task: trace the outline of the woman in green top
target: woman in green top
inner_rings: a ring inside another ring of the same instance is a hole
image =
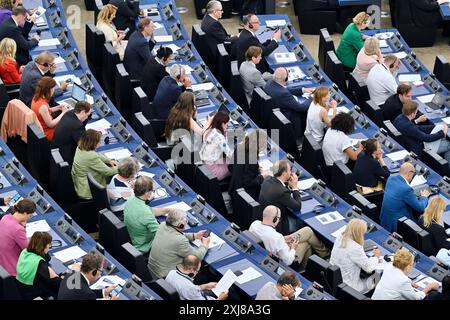
[[[364,29],[369,25],[370,21],[370,16],[365,12],[359,12],[353,19],[353,23],[349,24],[345,30],[342,36],[341,41],[336,51],[336,54],[344,66],[350,69],[352,72],[356,65],[356,59],[359,52],[363,46],[366,35],[362,35],[360,31]]]
[[[75,190],[79,197],[85,199],[92,199],[92,197],[88,182],[87,174],[90,172],[98,183],[106,187],[107,183],[107,178],[117,173],[117,169],[118,163],[101,154],[97,153],[95,150],[99,147],[101,139],[101,134],[98,130],[87,129],[80,138],[75,154],[71,172]]]
[[[17,275],[16,277],[19,291],[23,299],[28,300],[34,299],[35,297],[47,298],[51,296],[55,298],[57,297],[61,279],[49,265],[50,258],[48,254],[52,240],[51,234],[37,231],[33,234],[27,248],[22,251],[19,257],[17,265]]]

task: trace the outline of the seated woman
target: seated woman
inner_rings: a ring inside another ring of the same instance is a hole
[[[43,76],[39,81],[36,87],[35,93],[32,100],[31,105],[31,109],[36,113],[37,117],[43,128],[44,132],[50,142],[51,140],[52,142],[55,129],[60,120],[69,109],[64,105],[59,105],[55,107],[50,107],[50,101],[53,96],[56,84],[56,81],[52,78],[47,76]],[[53,118],[52,113],[57,111],[62,111],[56,118]]]
[[[165,128],[165,135],[168,145],[173,145],[177,143],[181,137],[181,136],[192,133],[192,132],[202,136],[204,132],[209,126],[212,120],[212,117],[207,117],[206,123],[203,128],[198,125],[195,119],[197,115],[195,104],[195,95],[191,92],[185,91],[180,96],[177,102],[170,111]]]
[[[341,40],[337,49],[336,50],[336,55],[342,63],[347,70],[351,71],[355,68],[356,64],[356,58],[359,52],[364,44],[364,39],[368,37],[361,34],[361,30],[365,29],[369,25],[370,21],[370,16],[365,12],[359,12],[353,19],[353,23],[349,24],[345,30],[342,36]]]
[[[264,181],[264,178],[270,174],[264,171],[258,164],[259,154],[266,150],[267,142],[267,135],[265,131],[260,129],[256,129],[245,136],[244,140],[235,148],[233,156],[232,175],[229,188],[229,193],[233,200],[234,192],[240,188],[244,188],[245,190],[253,199],[258,200],[261,186]]]
[[[19,67],[19,66],[15,59],[17,48],[16,42],[10,38],[5,38],[0,41],[0,76],[2,80],[5,85],[10,84],[20,84],[23,70],[24,66]]]
[[[123,60],[125,50],[127,41],[123,40],[126,36],[123,32],[119,32],[114,26],[112,22],[116,15],[117,11],[117,7],[110,4],[108,4],[103,6],[98,15],[97,20],[96,28],[103,32],[106,42],[111,42],[113,47],[118,53],[121,60]]]
[[[435,282],[430,283],[421,291],[413,289],[418,287],[407,275],[412,272],[415,263],[413,254],[405,248],[401,248],[395,253],[392,265],[387,265],[385,268],[381,278],[372,296],[372,300],[421,300],[432,290],[436,290],[439,288],[439,284]]]
[[[52,241],[52,237],[49,233],[37,231],[32,236],[27,248],[22,251],[17,262],[17,275],[16,277],[19,290],[24,300],[31,300],[37,297],[46,298],[52,297],[56,299],[61,281],[61,279],[49,265],[50,257],[48,254]]]
[[[330,97],[329,89],[326,87],[319,87],[314,90],[313,96],[313,100],[308,110],[306,124],[305,134],[310,134],[317,142],[321,143],[323,139],[325,132],[325,128],[330,127],[331,125],[331,120],[336,116],[337,110],[337,104],[335,100],[333,100],[328,104]],[[329,116],[329,110],[332,110],[332,116]]]
[[[379,42],[378,38],[374,37],[370,37],[365,40],[364,46],[359,52],[357,56],[356,62],[356,66],[354,70],[361,78],[364,82],[367,78],[368,74],[372,67],[379,63],[383,63],[383,56],[379,46]]]
[[[107,187],[107,192],[109,200],[111,211],[116,212],[123,211],[126,201],[129,197],[133,195],[134,182],[135,182],[137,174],[140,168],[139,163],[137,159],[133,157],[123,159],[118,166],[118,174],[114,175],[111,180]]]
[[[446,207],[446,202],[443,198],[439,197],[434,197],[429,200],[428,206],[425,209],[424,213],[419,217],[418,224],[430,234],[431,236],[434,247],[434,251],[433,255],[436,255],[440,249],[450,249],[450,242],[447,241],[448,237],[444,227],[444,223],[442,217]]]
[[[383,159],[383,151],[380,144],[376,138],[372,138],[361,142],[364,150],[358,156],[353,169],[353,174],[357,188],[360,193],[365,194],[383,190],[383,186],[390,174],[390,173]]]
[[[71,172],[75,190],[78,196],[83,199],[92,199],[92,197],[88,181],[87,174],[90,172],[98,183],[106,187],[107,183],[107,178],[117,173],[117,162],[95,151],[100,146],[101,138],[101,132],[92,129],[88,129],[81,136],[76,150]]]
[[[337,237],[332,250],[330,260],[330,264],[338,266],[341,271],[343,282],[363,294],[368,292],[375,287],[375,275],[371,275],[363,280],[360,275],[362,270],[371,274],[382,260],[380,250],[375,248],[373,251],[373,257],[367,257],[364,248],[364,235],[367,231],[367,224],[364,220],[358,219],[352,219],[346,227],[345,231],[341,235]]]
[[[226,131],[229,120],[229,116],[226,112],[220,111],[216,113],[207,129],[203,135],[203,144],[200,151],[200,158],[206,165],[211,172],[214,173],[219,181],[230,175],[226,159],[230,157],[233,152],[228,145],[226,138]]]
[[[330,167],[337,161],[341,161],[346,165],[350,159],[354,161],[356,160],[358,155],[362,150],[362,146],[360,142],[355,146],[352,145],[352,142],[348,135],[354,131],[355,121],[352,116],[346,113],[338,113],[331,121],[331,128],[327,130],[323,142],[322,149],[326,165]]]

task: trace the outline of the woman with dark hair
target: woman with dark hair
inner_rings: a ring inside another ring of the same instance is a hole
[[[353,173],[357,189],[360,193],[365,194],[383,190],[383,185],[390,174],[390,173],[383,159],[383,151],[380,144],[376,138],[371,138],[364,141],[362,141],[363,151],[359,154],[354,167]]]
[[[358,155],[362,150],[362,146],[360,142],[355,146],[353,146],[351,140],[348,136],[350,134],[354,131],[355,121],[351,115],[344,113],[338,113],[331,121],[331,128],[326,133],[323,142],[322,150],[324,155],[325,162],[327,166],[333,166],[334,162],[341,160],[346,165],[350,159],[355,161]]]
[[[18,287],[23,299],[27,300],[31,300],[37,297],[46,298],[51,296],[55,298],[57,297],[61,279],[49,265],[50,257],[48,254],[52,241],[52,237],[49,233],[37,231],[32,236],[27,248],[22,251],[17,262],[17,276],[16,276]]]
[[[195,97],[194,93],[186,91],[181,94],[177,102],[170,111],[165,128],[165,135],[167,142],[167,144],[172,145],[178,142],[181,136],[189,132],[193,132],[198,134],[201,136],[211,123],[212,117],[207,116],[207,123],[203,128],[199,126],[195,120],[196,116]],[[176,132],[177,129],[183,129],[185,130]]]
[[[220,111],[216,113],[207,129],[203,135],[203,144],[200,151],[200,157],[202,161],[204,161],[209,170],[214,173],[219,181],[230,175],[226,161],[226,158],[229,158],[233,152],[228,145],[226,138],[226,130],[229,120],[229,116],[225,111]]]
[[[263,172],[262,168],[258,165],[259,153],[266,150],[267,142],[267,135],[265,131],[260,129],[254,129],[251,133],[247,134],[242,142],[235,147],[232,169],[232,177],[230,182],[229,191],[230,196],[233,198],[235,191],[240,188],[244,188],[246,191],[253,199],[258,200],[261,186],[265,177],[269,175],[267,172]]]
[[[96,181],[100,184],[106,187],[107,183],[107,178],[117,173],[118,169],[118,162],[110,159],[104,155],[100,154],[95,151],[100,145],[101,139],[101,132],[91,129],[87,129],[80,138],[75,154],[71,172],[75,190],[78,196],[83,199],[92,199],[90,188],[88,182],[87,174],[91,173]]]
[[[46,76],[40,79],[36,87],[35,93],[32,100],[31,108],[35,113],[44,130],[44,133],[50,142],[51,140],[52,142],[55,129],[57,125],[65,113],[69,109],[64,105],[59,105],[54,107],[50,107],[50,101],[54,93],[56,82],[53,78]],[[57,111],[61,111],[60,115],[55,118],[52,117],[52,113]]]
[[[170,75],[166,70],[167,65],[170,63],[173,58],[173,50],[169,47],[165,47],[161,45],[157,51],[155,57],[148,60],[145,66],[142,74],[141,83],[142,88],[148,97],[149,101],[153,101],[155,95],[160,82],[164,77]]]

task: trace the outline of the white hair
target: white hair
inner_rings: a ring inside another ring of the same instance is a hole
[[[174,78],[175,80],[179,75],[180,77],[185,74],[185,69],[182,65],[178,64],[173,64],[169,69],[169,73],[170,77]]]
[[[166,224],[168,224],[175,227],[180,225],[181,224],[185,223],[187,219],[187,215],[185,211],[178,209],[171,209],[167,215]]]
[[[208,2],[206,6],[206,10],[208,14],[213,13],[216,8],[218,8],[219,5],[221,5],[220,1],[214,0],[212,0]]]

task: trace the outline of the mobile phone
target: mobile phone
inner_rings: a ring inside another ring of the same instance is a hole
[[[122,287],[120,285],[116,285],[118,286],[116,287],[111,291],[110,295],[112,296],[119,295],[119,294],[122,290]]]
[[[17,193],[18,194],[15,194],[8,204],[8,206],[12,206],[17,202],[22,199],[22,196],[21,195]]]
[[[208,230],[204,233],[203,237],[206,238],[210,236],[211,231],[209,230]]]
[[[129,31],[131,29],[127,28],[123,31],[124,35],[126,35]]]

